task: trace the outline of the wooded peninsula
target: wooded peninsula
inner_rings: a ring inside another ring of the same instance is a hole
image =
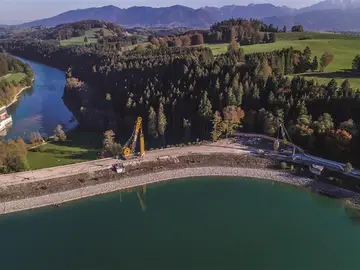
[[[356,156],[360,148],[360,136],[358,132],[358,125],[360,121],[360,97],[358,89],[354,89],[346,78],[340,85],[333,79],[327,84],[321,84],[314,80],[296,75],[301,73],[322,71],[333,61],[334,55],[325,51],[321,57],[313,56],[310,45],[301,51],[290,47],[272,51],[245,54],[241,45],[272,43],[276,42],[276,35],[287,30],[278,29],[255,20],[239,20],[226,21],[213,25],[209,31],[190,31],[178,36],[159,37],[149,36],[147,44],[140,44],[130,49],[124,49],[121,44],[109,41],[79,46],[61,46],[58,40],[37,40],[29,37],[19,38],[11,38],[0,40],[0,48],[6,52],[53,66],[66,71],[67,82],[64,92],[64,101],[71,110],[83,129],[102,133],[108,130],[113,130],[118,137],[126,137],[131,134],[134,122],[139,115],[143,118],[147,136],[147,148],[151,145],[165,145],[196,140],[215,140],[239,130],[277,136],[277,124],[279,120],[285,124],[294,142],[308,151],[344,162],[350,161],[356,164]],[[229,42],[225,53],[216,55],[203,43]],[[353,68],[358,69],[360,61],[354,54]],[[298,33],[304,30],[300,25],[291,30]]]

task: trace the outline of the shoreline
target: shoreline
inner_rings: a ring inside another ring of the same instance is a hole
[[[196,167],[180,169],[170,169],[163,171],[146,173],[138,176],[126,177],[113,181],[60,192],[17,200],[2,202],[0,208],[0,214],[6,214],[62,204],[86,198],[145,185],[188,178],[205,177],[233,177],[259,179],[286,184],[297,187],[304,188],[304,190],[313,191],[318,188],[329,191],[335,189],[342,192],[347,197],[340,200],[351,206],[357,206],[357,200],[360,200],[360,194],[352,191],[347,190],[324,183],[316,183],[312,179],[293,175],[287,172],[268,169],[243,168],[233,167],[215,166],[217,167]]]
[[[32,87],[34,85],[29,85],[31,86],[26,86],[20,89],[20,91],[16,94],[14,98],[9,104],[5,105],[6,107],[7,108],[8,108],[12,105],[17,102],[20,94],[24,91]],[[33,83],[35,79],[33,77],[32,81]]]

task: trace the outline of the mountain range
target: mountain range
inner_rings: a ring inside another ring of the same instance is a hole
[[[53,17],[34,21],[23,24],[20,26],[29,27],[42,25],[45,26],[55,26],[61,24],[82,20],[91,19],[102,20],[118,24],[127,27],[180,27],[207,28],[215,22],[233,18],[243,18],[247,19],[252,18],[260,19],[266,23],[281,27],[285,25],[289,28],[296,24],[302,24],[306,30],[350,31],[360,31],[360,26],[359,22],[360,14],[360,0],[325,0],[311,6],[299,9],[295,9],[284,6],[277,6],[270,4],[252,4],[245,6],[232,5],[224,6],[220,8],[207,6],[202,8],[196,9],[178,5],[168,7],[156,8],[141,6],[136,6],[124,9],[111,5],[98,8],[77,9],[65,12]]]

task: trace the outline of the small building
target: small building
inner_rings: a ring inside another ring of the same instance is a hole
[[[4,106],[0,108],[0,132],[6,129],[6,127],[10,126],[12,123],[12,117],[7,113],[6,106]]]

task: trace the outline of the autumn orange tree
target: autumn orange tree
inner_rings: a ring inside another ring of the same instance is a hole
[[[217,110],[215,113],[212,121],[213,127],[211,134],[212,140],[215,141],[219,139],[222,135],[226,135],[226,138],[234,133],[236,129],[241,127],[241,122],[245,115],[244,111],[239,107],[233,106],[228,106],[223,109],[222,114],[222,116]]]
[[[348,152],[350,149],[352,139],[352,135],[348,132],[346,130],[339,129],[335,130],[330,130],[326,139],[329,149],[336,149],[339,151],[343,151]]]

